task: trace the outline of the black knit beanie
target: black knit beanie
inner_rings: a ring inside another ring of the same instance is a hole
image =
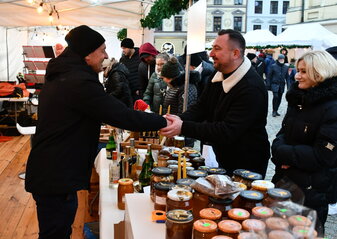
[[[177,58],[173,57],[168,61],[168,62],[164,64],[161,72],[161,76],[164,77],[172,79],[176,78],[181,75],[179,68],[179,64]]]
[[[134,48],[134,44],[133,40],[129,38],[126,38],[122,40],[121,43],[121,47],[123,47],[127,48],[132,49]]]
[[[85,25],[80,26],[73,29],[66,35],[65,39],[68,44],[68,47],[79,55],[84,58],[85,57],[98,48],[102,45],[105,41],[104,37],[99,33],[96,31]]]

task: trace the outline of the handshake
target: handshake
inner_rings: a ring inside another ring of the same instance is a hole
[[[166,120],[167,122],[167,126],[164,128],[160,129],[160,134],[170,138],[171,137],[182,134],[181,133],[181,130],[183,121],[178,116],[169,114],[167,114],[163,116]]]

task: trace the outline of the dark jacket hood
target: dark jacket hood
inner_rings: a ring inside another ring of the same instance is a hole
[[[293,106],[302,105],[313,105],[323,103],[332,100],[336,100],[337,98],[337,76],[335,76],[335,77],[327,79],[316,86],[312,88],[305,90],[299,89],[298,86],[298,82],[295,82],[287,93],[286,98],[289,103],[289,105]]]
[[[183,85],[184,85],[185,81],[185,72],[184,72],[180,74],[180,76],[176,78],[171,81],[171,85],[174,87],[179,87]],[[200,73],[196,71],[190,71],[190,75],[189,82],[190,84],[194,84],[197,85],[199,83],[200,79]]]
[[[46,81],[50,81],[56,78],[57,78],[58,75],[70,72],[76,70],[87,72],[96,76],[98,75],[97,73],[93,71],[91,67],[87,65],[84,59],[79,55],[67,47],[58,57],[50,60],[47,66],[46,73],[45,77]]]

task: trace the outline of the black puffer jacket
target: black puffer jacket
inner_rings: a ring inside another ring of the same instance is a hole
[[[104,84],[106,89],[106,92],[114,96],[118,99],[122,101],[127,107],[132,108],[133,104],[132,103],[132,99],[128,81],[127,78],[129,74],[129,72],[125,65],[121,63],[117,63],[113,65],[111,70],[109,71],[107,79]]]
[[[334,169],[337,165],[337,76],[336,78],[328,79],[316,86],[307,90],[302,90],[298,88],[298,83],[293,84],[286,96],[289,103],[287,113],[283,121],[281,129],[272,145],[272,160],[276,166],[276,171],[272,181],[275,183],[284,178],[285,176],[297,185],[303,190],[305,197],[305,205],[312,208],[316,208],[331,201],[330,193],[337,190],[336,185],[333,187]],[[281,169],[281,165],[289,165],[289,169]]]
[[[182,73],[178,78],[174,79],[171,83],[172,87],[170,86],[165,95],[163,106],[164,113],[166,113],[169,105],[170,105],[170,113],[176,115],[182,113],[183,110],[184,94],[185,73]],[[197,89],[196,85],[200,82],[200,76],[199,72],[194,71],[190,71],[189,85],[188,100],[187,107],[188,107],[193,104],[197,101]]]
[[[46,81],[40,94],[38,111],[39,117],[35,135],[33,139],[31,151],[27,162],[25,186],[27,191],[34,193],[47,195],[72,193],[84,189],[88,189],[92,166],[96,155],[101,122],[114,126],[135,131],[154,131],[166,126],[166,121],[163,117],[130,109],[114,97],[106,93],[98,78],[98,74],[93,71],[79,55],[66,48],[62,54],[56,58],[49,61],[46,72]]]
[[[138,72],[138,68],[141,61],[139,55],[139,48],[133,48],[136,50],[130,59],[129,57],[124,55],[120,58],[120,62],[124,64],[128,69],[129,71],[128,80],[130,89],[132,94],[134,94],[136,91],[141,89]]]

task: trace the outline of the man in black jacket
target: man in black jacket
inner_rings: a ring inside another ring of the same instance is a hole
[[[46,81],[39,98],[39,117],[37,127],[27,165],[25,187],[27,191],[32,193],[33,197],[36,202],[39,225],[39,239],[69,239],[71,234],[71,226],[74,220],[77,208],[77,191],[88,189],[90,181],[91,171],[96,154],[101,123],[103,122],[117,127],[136,131],[157,130],[167,125],[166,120],[160,116],[136,111],[129,109],[115,97],[105,93],[103,87],[98,78],[98,74],[102,69],[102,61],[108,58],[105,48],[105,39],[97,32],[86,26],[79,26],[70,31],[65,38],[68,46],[61,55],[49,62],[46,72]]]
[[[180,117],[171,115],[165,117],[174,123],[160,131],[168,137],[180,134],[207,142],[213,147],[219,166],[225,168],[230,176],[236,168],[243,168],[257,172],[265,175],[270,154],[268,138],[265,127],[268,107],[268,102],[267,93],[263,81],[253,68],[248,58],[244,57],[245,44],[245,40],[239,32],[232,30],[221,30],[214,42],[213,49],[210,54],[214,61],[214,68],[218,71],[213,73],[202,94],[195,105],[193,105],[185,112]]]

